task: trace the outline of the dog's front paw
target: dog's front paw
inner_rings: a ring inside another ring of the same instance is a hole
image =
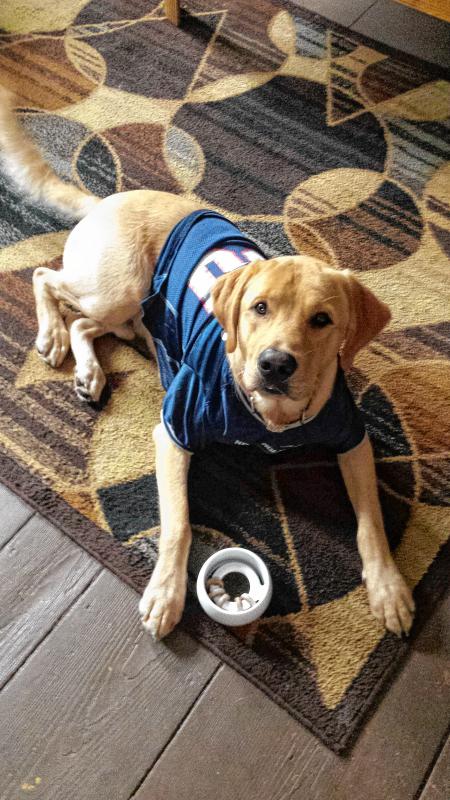
[[[390,566],[371,570],[369,567],[365,569],[365,579],[369,602],[371,610],[376,619],[380,622],[390,631],[400,636],[404,633],[408,634],[413,622],[415,607],[411,592],[403,579],[394,563]]]
[[[96,402],[99,400],[106,382],[105,376],[99,364],[96,362],[89,360],[82,364],[77,364],[74,375],[74,386],[76,395],[81,401],[88,402]]]
[[[163,578],[157,567],[139,603],[139,611],[143,625],[155,639],[161,639],[172,631],[181,618],[185,603],[186,589],[186,577],[174,573]]]
[[[69,334],[66,327],[63,323],[56,323],[50,327],[45,326],[40,328],[36,342],[36,348],[40,356],[53,368],[58,368],[63,362],[68,352],[70,343]]]

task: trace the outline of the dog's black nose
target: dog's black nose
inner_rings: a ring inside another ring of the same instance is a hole
[[[296,359],[290,354],[273,348],[268,348],[261,353],[258,359],[258,368],[261,376],[268,387],[279,388],[286,383],[297,367]]]

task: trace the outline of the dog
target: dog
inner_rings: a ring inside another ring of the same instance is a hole
[[[214,440],[261,445],[270,452],[326,439],[334,449],[357,520],[357,541],[370,608],[377,620],[397,635],[410,632],[414,611],[413,598],[392,557],[384,529],[371,444],[344,377],[358,351],[369,343],[391,319],[388,308],[348,270],[337,270],[315,258],[301,255],[267,258],[227,220],[186,197],[146,189],[119,193],[102,200],[59,179],[21,128],[15,116],[11,97],[3,89],[0,95],[0,150],[5,168],[20,187],[33,197],[80,220],[67,238],[61,272],[38,266],[32,277],[38,322],[37,350],[50,367],[59,368],[71,347],[75,360],[74,388],[81,401],[98,401],[106,381],[94,349],[94,339],[110,332],[128,341],[140,335],[157,358],[166,395],[161,421],[154,430],[161,530],[158,562],[138,606],[144,627],[158,640],[171,632],[181,618],[185,602],[188,554],[191,542],[187,488],[188,472],[192,451]],[[210,238],[210,227],[219,233]]]

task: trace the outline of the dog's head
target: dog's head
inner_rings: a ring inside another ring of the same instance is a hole
[[[229,273],[218,279],[212,291],[214,313],[227,335],[226,348],[235,380],[251,399],[269,428],[276,430],[298,419],[317,391],[327,371],[340,352],[343,369],[350,367],[357,352],[369,342],[389,321],[390,313],[386,305],[380,301],[348,271],[338,271],[314,258],[305,256],[291,256],[253,262],[241,269]]]

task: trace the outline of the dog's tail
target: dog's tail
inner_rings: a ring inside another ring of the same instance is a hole
[[[66,214],[73,218],[80,219],[88,214],[93,207],[100,202],[99,198],[60,179],[50,166],[46,162],[38,147],[30,140],[21,126],[14,111],[14,97],[8,90],[0,86],[0,155],[2,166],[16,185],[36,202],[41,202]]]

